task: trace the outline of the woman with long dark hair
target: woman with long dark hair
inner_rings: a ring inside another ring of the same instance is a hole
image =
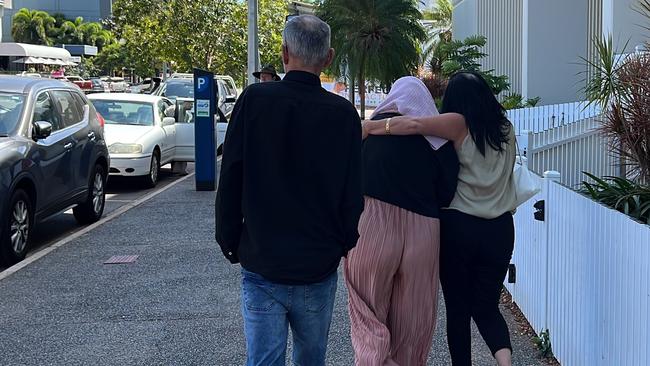
[[[474,320],[480,332],[500,366],[511,366],[512,350],[508,328],[498,306],[502,286],[513,251],[514,241],[514,227],[512,213],[516,206],[513,170],[516,154],[515,137],[511,123],[506,118],[505,111],[484,79],[477,73],[461,72],[451,78],[444,96],[440,115],[416,118],[403,116],[374,121],[364,121],[364,134],[375,135],[436,135],[453,141],[460,163],[457,192],[449,207],[441,212],[441,259],[440,276],[447,309],[447,335],[453,366],[471,366],[471,336],[470,319]]]

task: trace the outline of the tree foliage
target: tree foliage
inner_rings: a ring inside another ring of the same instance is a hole
[[[627,175],[646,183],[650,183],[650,108],[650,55],[646,52],[640,52],[624,55],[627,42],[621,50],[614,50],[612,35],[594,41],[596,56],[593,60],[583,59],[587,70],[584,91],[590,103],[599,105],[604,111],[600,129],[610,141],[610,151],[620,158],[621,176]],[[650,0],[641,0],[634,8],[650,22]]]
[[[38,10],[32,10],[23,8],[13,15],[11,31],[12,37],[16,42],[41,45],[52,45],[53,42],[50,36],[56,23],[55,19],[46,12]]]
[[[194,67],[206,69],[219,74],[227,74],[242,82],[246,77],[247,51],[247,2],[237,0],[170,0],[163,2],[156,0],[116,0],[114,4],[114,14],[112,25],[119,39],[125,40],[124,45],[128,58],[140,75],[149,75],[161,67],[163,61],[170,62],[176,71],[190,71]],[[281,34],[287,12],[285,0],[259,0],[259,23],[260,55],[262,63],[280,64]],[[145,14],[141,9],[149,9]]]
[[[480,61],[488,55],[482,51],[487,42],[487,38],[482,36],[469,37],[464,40],[453,40],[441,42],[432,53],[431,57],[428,64],[430,71],[434,74],[449,77],[459,71],[472,71],[480,73],[486,80],[496,95],[509,90],[510,84],[507,75],[495,75],[494,70],[483,70]]]
[[[425,27],[427,34],[427,40],[424,47],[423,54],[423,59],[424,61],[428,60],[434,51],[441,42],[448,42],[452,40],[452,28],[453,24],[452,19],[453,11],[454,7],[451,0],[436,0],[435,5],[429,9],[425,9],[422,13],[425,21]]]
[[[79,17],[73,20],[66,19],[62,14],[57,14],[51,15],[44,11],[22,8],[12,17],[12,37],[16,42],[23,43],[43,45],[68,44],[84,44],[98,47],[100,49],[114,41],[114,39],[111,32],[103,28],[102,24],[95,22],[85,22],[83,18]]]
[[[388,86],[400,77],[416,72],[419,64],[421,51],[420,44],[426,39],[426,34],[420,22],[421,14],[414,0],[324,0],[318,7],[318,15],[329,24],[332,30],[332,45],[336,50],[336,56],[330,71],[334,76],[355,76],[358,82],[361,102],[361,113],[364,117],[365,107],[365,80],[377,81],[384,86]]]

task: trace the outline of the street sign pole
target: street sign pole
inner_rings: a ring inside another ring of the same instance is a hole
[[[197,191],[214,191],[216,188],[216,161],[215,124],[217,86],[214,80],[214,74],[210,72],[198,69],[194,69],[194,89],[195,101],[194,105],[195,127],[195,179]]]
[[[256,79],[253,77],[252,73],[259,69],[259,48],[258,25],[258,0],[248,0],[248,58],[247,62],[248,80],[248,85],[256,83]]]

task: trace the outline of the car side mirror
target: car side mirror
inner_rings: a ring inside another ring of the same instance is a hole
[[[49,137],[51,135],[52,131],[52,125],[50,122],[42,121],[38,121],[33,123],[33,138],[36,140],[45,139]]]
[[[175,124],[176,123],[176,119],[173,117],[164,117],[162,121],[162,125],[165,126],[170,126]]]
[[[236,101],[236,97],[228,97],[225,99],[225,103],[235,103]]]

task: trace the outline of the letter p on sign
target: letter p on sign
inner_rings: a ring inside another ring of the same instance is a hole
[[[198,79],[198,87],[199,91],[203,91],[207,88],[208,84],[208,82],[207,78],[203,77],[199,78]]]

